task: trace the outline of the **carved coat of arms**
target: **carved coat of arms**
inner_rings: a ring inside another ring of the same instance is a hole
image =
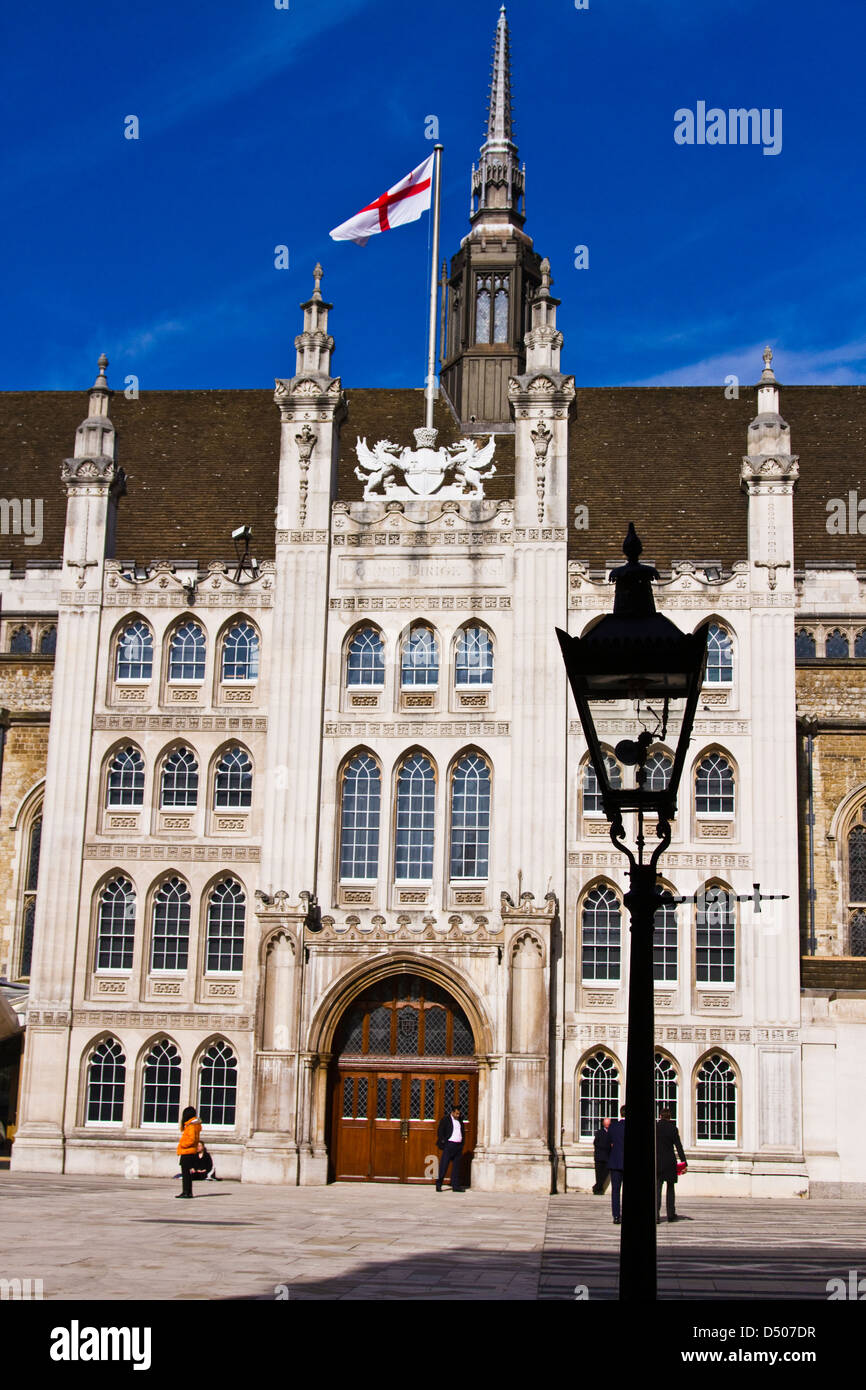
[[[444,500],[482,498],[484,494],[482,479],[491,477],[496,471],[492,459],[495,447],[495,436],[491,435],[487,443],[481,446],[472,439],[464,439],[449,447],[434,448],[438,431],[419,427],[414,433],[417,448],[402,447],[388,440],[381,440],[370,450],[365,439],[357,439],[356,450],[359,466],[353,471],[365,485],[364,500],[406,500],[435,496]]]

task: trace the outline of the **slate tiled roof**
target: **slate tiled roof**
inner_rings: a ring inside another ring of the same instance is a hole
[[[645,540],[644,558],[667,571],[674,560],[717,561],[727,567],[746,556],[746,502],[739,488],[739,466],[756,406],[755,389],[743,387],[738,400],[726,400],[722,388],[578,388],[576,417],[570,432],[570,517],[579,502],[589,507],[589,531],[569,530],[569,556],[599,569],[618,558],[627,521],[634,519]],[[124,561],[232,559],[230,531],[241,522],[253,526],[255,555],[272,559],[279,451],[279,416],[270,390],[146,391],[134,402],[116,392],[109,409],[118,433],[118,457],[130,480],[120,509],[117,556]],[[846,563],[866,568],[866,537],[828,535],[826,502],[853,491],[866,500],[866,387],[782,386],[781,402],[802,470],[794,501],[797,566]],[[75,431],[87,410],[87,392],[0,392],[0,496],[44,499],[43,545],[25,546],[23,537],[0,536],[0,561],[36,564],[61,558],[66,501],[60,481],[60,462],[72,453]],[[412,430],[423,422],[423,392],[413,389],[347,388],[349,413],[340,435],[339,497],[360,500],[364,486],[354,475],[356,438],[412,444]],[[495,476],[485,485],[486,495],[496,499],[513,495],[513,437],[498,435]],[[449,445],[461,434],[443,403],[436,404],[439,444]]]

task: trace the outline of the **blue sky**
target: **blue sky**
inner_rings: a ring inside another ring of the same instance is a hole
[[[444,153],[442,253],[451,256],[468,228],[469,175],[483,132],[497,0],[422,5],[383,0],[290,0],[286,11],[265,0],[102,7],[51,3],[6,13],[2,94],[6,329],[0,347],[0,389],[84,389],[101,349],[109,353],[112,385],[134,372],[142,388],[261,387],[294,373],[294,340],[319,258],[337,346],[332,367],[348,386],[421,385],[425,366],[429,217],[358,246],[330,241],[327,232],[426,158],[425,117],[438,116]],[[764,341],[774,344],[780,381],[866,383],[863,136],[866,9],[861,0],[791,0],[775,5],[743,0],[591,0],[583,11],[570,0],[510,0],[516,140],[527,169],[527,230],[551,261],[565,342],[563,365],[581,385],[718,384],[731,372],[754,382]],[[673,112],[700,102],[725,109],[742,106],[782,110],[782,150],[774,157],[755,146],[677,145]],[[589,269],[574,268],[574,247],[589,246]],[[277,244],[289,247],[289,270],[273,267]],[[139,140],[124,139],[124,117],[140,120]]]

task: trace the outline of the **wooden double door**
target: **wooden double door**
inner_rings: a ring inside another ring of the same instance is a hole
[[[437,1124],[456,1105],[460,1105],[466,1126],[461,1184],[470,1185],[471,1157],[476,1135],[477,1070],[422,1068],[378,1067],[339,1064],[333,1086],[331,1137],[332,1171],[336,1180],[373,1181],[400,1183],[432,1182],[438,1173],[439,1151],[436,1146]]]

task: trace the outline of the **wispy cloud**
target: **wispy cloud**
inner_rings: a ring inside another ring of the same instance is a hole
[[[861,339],[831,348],[809,350],[787,351],[783,344],[774,344],[774,369],[781,382],[791,384],[866,384],[866,340]],[[756,343],[683,364],[659,374],[626,384],[646,386],[720,385],[731,374],[744,383],[756,383],[761,371],[761,356],[765,342]]]

